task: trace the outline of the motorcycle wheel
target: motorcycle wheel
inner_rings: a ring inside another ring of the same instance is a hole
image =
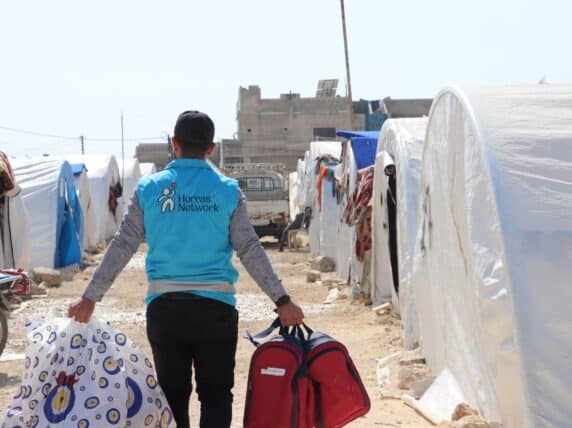
[[[0,355],[2,354],[7,342],[8,334],[8,326],[6,314],[4,311],[0,310]]]

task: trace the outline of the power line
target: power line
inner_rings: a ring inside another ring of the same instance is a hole
[[[37,132],[33,131],[25,130],[14,128],[2,126],[0,126],[0,130],[1,129],[17,133],[19,133],[36,136],[41,137],[56,138],[63,139],[76,140],[80,137],[73,137],[57,135]]]
[[[149,141],[163,141],[165,140],[160,137],[146,137],[142,138],[126,138],[122,141],[128,142]],[[85,137],[85,140],[87,140],[95,142],[120,142],[123,140],[120,138],[97,138]]]
[[[3,126],[0,126],[0,129],[12,132],[17,133],[39,137],[48,138],[55,138],[65,140],[73,140],[77,141],[82,139],[80,136],[73,137],[71,136],[65,136],[34,131],[15,128]],[[121,141],[121,138],[108,138],[88,137],[84,137],[84,140],[87,140],[95,142],[117,142]],[[127,138],[123,141],[135,142],[142,141],[164,141],[160,136],[158,137]]]

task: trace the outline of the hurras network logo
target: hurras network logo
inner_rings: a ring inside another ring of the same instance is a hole
[[[157,201],[161,204],[161,213],[173,212],[208,213],[218,213],[220,209],[219,205],[213,202],[211,196],[205,195],[191,195],[178,192],[176,190],[177,184],[173,182],[169,188],[163,189]]]

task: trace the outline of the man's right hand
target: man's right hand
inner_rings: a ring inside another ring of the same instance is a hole
[[[281,324],[284,326],[292,326],[302,324],[304,316],[302,309],[292,301],[277,308],[277,312],[280,318]]]
[[[70,305],[68,311],[68,317],[73,318],[78,322],[85,323],[89,322],[95,307],[96,302],[86,297],[82,297],[80,300]]]

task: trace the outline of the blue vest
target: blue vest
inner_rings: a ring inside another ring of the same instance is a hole
[[[230,225],[231,217],[238,204],[239,198],[239,189],[237,181],[226,177],[213,169],[206,161],[195,159],[178,159],[169,163],[163,171],[141,179],[137,185],[138,198],[144,217],[145,234],[149,248],[146,260],[146,271],[149,282],[163,281],[176,282],[225,282],[233,284],[238,280],[238,273],[231,261],[233,250],[230,240]]]

